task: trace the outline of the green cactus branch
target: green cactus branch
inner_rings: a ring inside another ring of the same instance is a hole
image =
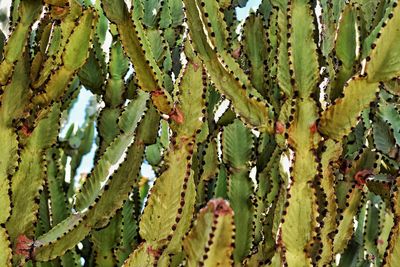
[[[99,193],[102,189],[102,183],[106,182],[110,175],[109,170],[112,165],[116,164],[127,148],[135,139],[135,129],[142,117],[142,113],[147,109],[148,93],[140,93],[134,101],[130,102],[118,120],[118,127],[120,128],[121,134],[117,136],[100,158],[93,170],[92,175],[86,180],[76,198],[75,206],[78,211],[82,211],[88,208],[98,196]]]
[[[96,228],[105,226],[110,218],[117,209],[121,208],[123,203],[126,199],[133,186],[137,185],[137,177],[142,158],[144,151],[144,144],[142,140],[142,136],[139,135],[129,147],[125,160],[118,170],[104,187],[100,195],[96,196],[97,200],[88,207],[85,211],[72,214],[67,218],[57,225],[50,231],[37,239],[36,243],[38,244],[34,252],[36,260],[48,260],[64,254],[67,250],[72,248],[86,236],[88,235],[92,228]],[[139,128],[146,123],[146,116]],[[113,208],[110,215],[110,205]],[[142,102],[143,99],[139,99],[138,102]],[[126,177],[131,177],[131,179],[126,179]]]
[[[241,85],[229,71],[219,62],[218,55],[213,50],[209,43],[203,30],[202,22],[199,16],[196,1],[184,1],[188,18],[188,23],[195,50],[199,53],[210,75],[212,80],[215,84],[217,89],[235,103],[235,109],[239,115],[243,117],[246,122],[255,127],[263,131],[272,131],[272,120],[270,117],[269,110],[265,104],[247,95]]]
[[[21,19],[13,31],[4,48],[3,59],[0,65],[0,85],[5,85],[12,74],[14,70],[14,65],[22,55],[27,46],[27,42],[31,29],[32,24],[33,24],[40,14],[42,10],[42,2],[33,0],[29,0],[27,1],[22,1],[18,8],[18,12]]]
[[[35,96],[32,101],[36,104],[40,104],[45,105],[52,101],[57,101],[69,84],[71,79],[79,68],[83,66],[89,56],[90,41],[94,33],[93,27],[97,22],[97,15],[95,14],[93,9],[86,9],[79,20],[79,25],[74,30],[64,48],[62,56],[62,66],[52,75],[45,87],[44,92]],[[87,46],[82,46],[81,42],[86,45]]]
[[[123,1],[109,1],[104,0],[102,3],[103,8],[108,19],[117,25],[118,31],[123,45],[135,68],[139,86],[144,90],[150,92],[157,92],[152,96],[155,98],[154,102],[159,111],[168,115],[172,110],[171,103],[171,96],[161,86],[162,79],[160,70],[156,64],[148,43],[145,38],[143,26],[134,19],[132,21],[132,16]],[[167,99],[163,101],[165,97]]]
[[[221,199],[215,199],[208,202],[207,206],[201,210],[193,228],[186,237],[183,244],[185,252],[188,257],[188,266],[198,266],[199,264],[210,265],[218,265],[225,266],[232,265],[232,261],[231,257],[233,248],[231,243],[234,241],[233,212],[227,202]]]

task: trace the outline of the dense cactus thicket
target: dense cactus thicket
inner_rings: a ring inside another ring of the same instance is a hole
[[[7,33],[0,33],[0,266],[290,266],[400,266],[400,7],[397,0],[310,0],[265,0],[243,23],[236,18],[236,8],[246,5],[247,0],[43,0],[13,0],[10,8]],[[95,94],[86,111],[83,127],[65,129],[65,121],[82,87]],[[94,168],[86,176],[77,172],[83,158],[96,143]],[[139,173],[143,162],[149,163],[157,175],[154,184]]]

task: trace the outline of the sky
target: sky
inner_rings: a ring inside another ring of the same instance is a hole
[[[85,113],[84,112],[89,100],[93,96],[90,91],[86,90],[85,88],[81,88],[78,100],[75,104],[72,109],[68,120],[64,128],[64,129],[68,129],[71,124],[75,124],[75,130],[79,126],[83,126]],[[91,151],[86,155],[82,158],[82,163],[78,170],[78,175],[81,173],[85,173],[89,172],[93,166],[93,160],[95,152],[96,146],[93,146]],[[262,0],[249,0],[246,6],[242,8],[237,8],[237,18],[240,20],[244,20],[248,15],[251,9],[255,10],[260,4]],[[142,175],[151,179],[155,176],[153,171],[151,167],[147,164],[143,164],[142,169]],[[0,0],[0,11],[6,11],[8,14],[11,0]],[[64,136],[65,130],[60,132],[60,136]],[[109,37],[105,42],[110,42]],[[109,48],[109,43],[104,45]],[[1,29],[4,31],[6,29]]]

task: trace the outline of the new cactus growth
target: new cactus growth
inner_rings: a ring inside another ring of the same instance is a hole
[[[241,23],[236,16],[235,10],[246,5],[247,1],[225,0],[95,0],[10,1],[9,29],[0,34],[0,266],[345,266],[400,266],[400,7],[397,0],[352,1],[265,0]],[[92,94],[82,126],[66,126],[65,122],[84,87]],[[94,167],[86,174],[79,172],[84,158],[94,152]],[[156,175],[155,181],[145,176],[141,169],[142,164],[150,165]]]

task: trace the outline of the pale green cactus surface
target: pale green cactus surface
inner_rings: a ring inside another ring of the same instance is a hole
[[[400,6],[397,0],[264,0],[241,22],[235,12],[249,3],[243,0],[11,0],[0,36],[0,267],[17,266],[41,267],[76,266],[243,266],[302,267],[315,266],[360,267],[375,266],[400,267]],[[83,89],[92,96],[84,113],[84,122],[79,126],[65,124]],[[88,174],[80,171],[85,157],[94,156],[94,166]],[[156,178],[146,177],[141,167],[146,165],[154,171]]]

